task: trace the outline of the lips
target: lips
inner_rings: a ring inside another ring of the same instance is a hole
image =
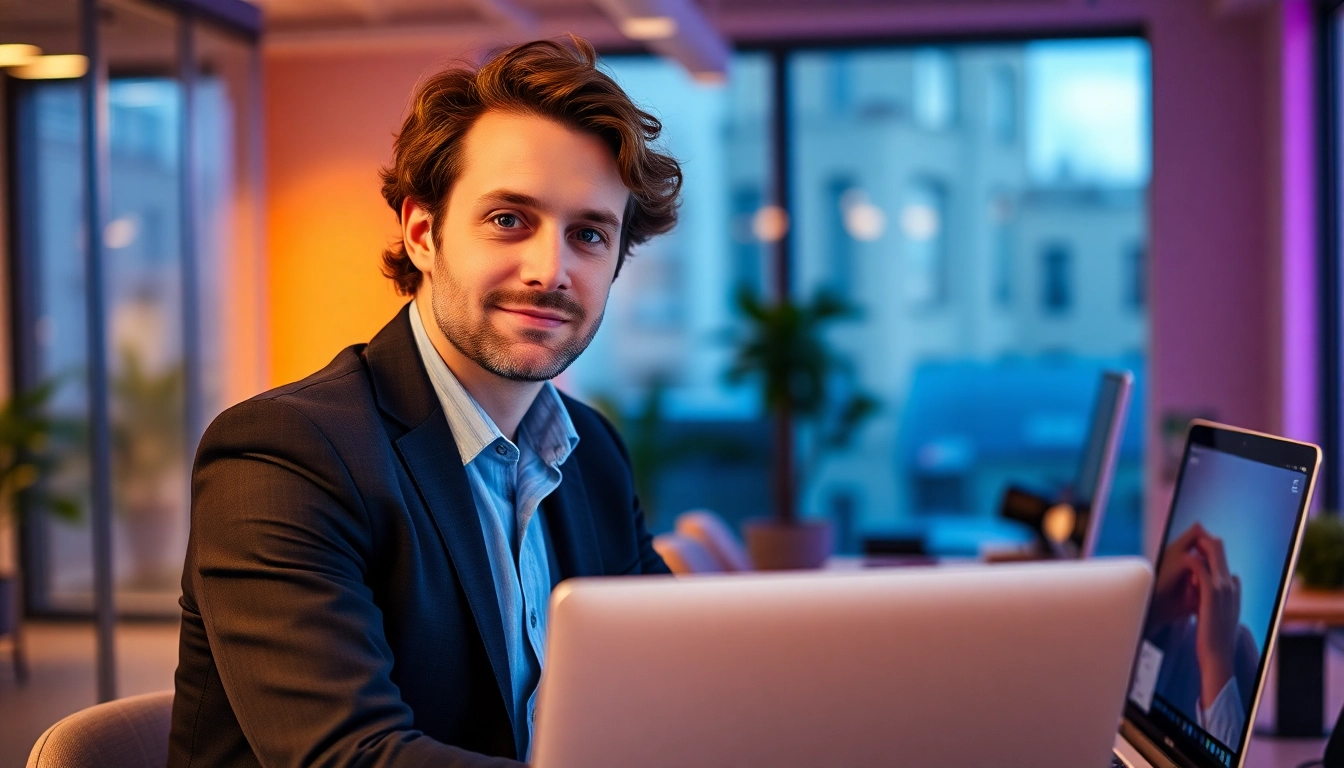
[[[524,315],[543,320],[558,322],[567,322],[569,319],[566,315],[549,310],[532,307],[511,307],[501,306],[497,309],[507,312]]]

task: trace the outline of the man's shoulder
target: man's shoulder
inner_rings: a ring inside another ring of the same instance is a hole
[[[216,418],[207,430],[204,442],[223,433],[247,432],[254,435],[277,431],[292,432],[298,426],[324,433],[354,426],[364,420],[357,414],[374,411],[374,398],[363,354],[366,344],[356,344],[344,349],[328,364],[320,370],[300,380],[268,390],[227,409]]]
[[[363,353],[368,344],[361,343],[344,348],[333,360],[320,370],[300,380],[271,389],[253,397],[249,401],[279,400],[291,405],[302,405],[305,401],[325,399],[341,389],[369,389]]]

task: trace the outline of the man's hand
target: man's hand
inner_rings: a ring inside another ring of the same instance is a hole
[[[1156,590],[1152,605],[1152,622],[1161,625],[1195,614],[1199,607],[1199,595],[1194,586],[1195,560],[1201,557],[1196,550],[1195,542],[1209,536],[1200,523],[1195,523],[1168,545],[1162,554],[1160,569],[1156,576]]]
[[[1241,586],[1239,578],[1230,573],[1222,540],[1206,534],[1194,541],[1196,553],[1192,561],[1195,569],[1193,578],[1199,594],[1198,616],[1196,630],[1196,654],[1201,668],[1201,705],[1209,708],[1232,676],[1240,616]]]

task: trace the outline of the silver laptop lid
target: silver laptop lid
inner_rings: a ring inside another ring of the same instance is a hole
[[[559,585],[552,596],[547,661],[539,691],[532,763],[540,768],[702,768],[906,765],[950,766],[1021,765],[1068,768],[1103,765],[1110,752],[1151,578],[1146,560],[1125,558],[988,566],[877,569],[860,572],[761,574],[668,578],[572,579]]]
[[[1191,425],[1156,568],[1156,578],[1133,671],[1125,709],[1126,736],[1140,735],[1174,764],[1194,768],[1235,768],[1242,763],[1287,593],[1321,455],[1316,446],[1198,420]]]

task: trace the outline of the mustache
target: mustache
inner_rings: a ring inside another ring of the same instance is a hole
[[[508,305],[513,306],[529,306],[537,308],[560,311],[575,321],[581,322],[585,320],[587,314],[581,305],[568,294],[558,291],[541,292],[537,291],[498,289],[487,293],[483,299],[486,306]]]

